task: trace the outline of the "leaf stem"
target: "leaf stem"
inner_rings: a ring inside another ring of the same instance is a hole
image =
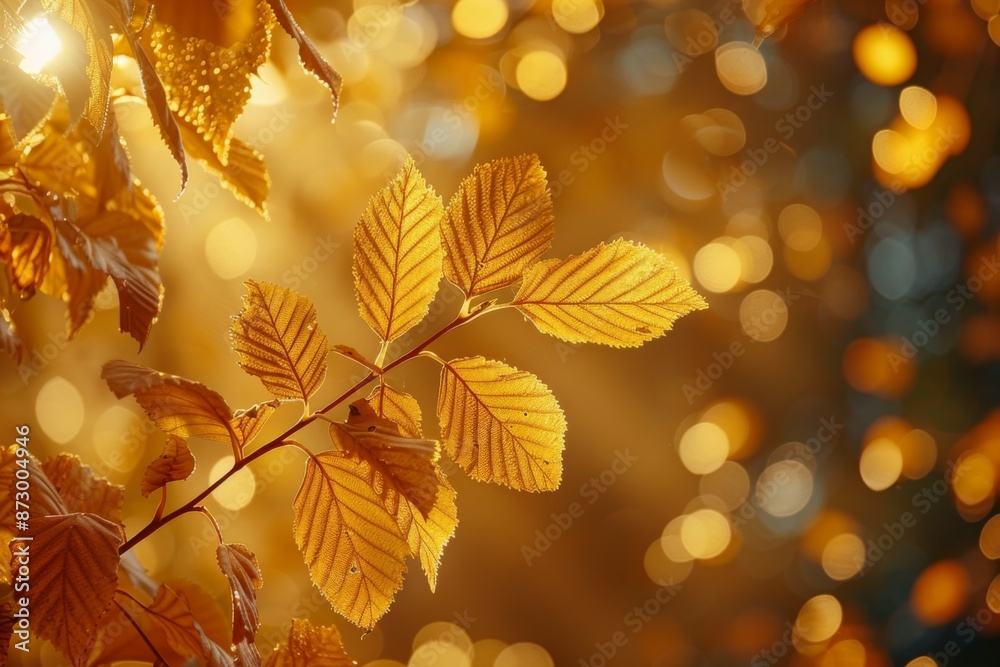
[[[167,484],[164,484],[161,488],[161,496],[160,501],[155,513],[153,521],[159,520],[163,515],[165,508],[167,500]]]
[[[317,419],[325,419],[325,415],[375,379],[380,376],[371,370],[368,374],[320,410],[304,417],[269,442],[234,462],[233,467],[186,504],[166,515],[153,520],[120,547],[119,553],[123,554],[155,532],[164,525],[184,514],[194,511],[199,511],[198,506],[221,485],[239,471],[264,455],[283,446],[295,446],[305,450],[299,443],[288,440],[292,435]],[[452,321],[405,354],[382,368],[382,375],[418,356],[430,345],[451,331],[470,322],[487,313],[506,307],[510,304],[498,304],[485,302],[470,312],[470,301],[466,298],[459,313]],[[383,348],[388,349],[387,345],[383,344]]]
[[[225,543],[221,528],[214,516],[208,508],[203,505],[198,505],[193,509],[205,515],[211,523],[218,537],[220,545]]]

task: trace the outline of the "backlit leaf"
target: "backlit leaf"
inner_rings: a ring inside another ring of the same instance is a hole
[[[104,364],[101,376],[119,399],[132,394],[151,420],[165,433],[183,438],[198,437],[223,443],[238,442],[231,424],[233,414],[227,403],[219,394],[199,383],[179,377],[159,372],[130,362],[116,360]]]
[[[231,422],[232,429],[237,439],[237,445],[242,448],[249,444],[259,433],[274,412],[280,405],[280,401],[274,400],[254,405],[249,408],[236,411]]]
[[[562,455],[566,425],[563,413],[551,391],[534,376],[499,362],[477,357],[449,361],[443,368],[437,409],[445,448],[449,456],[474,479],[501,483],[516,489],[533,491],[552,490],[559,486],[562,469]]]
[[[395,389],[387,384],[379,384],[366,399],[376,414],[395,423],[398,427],[401,435],[412,438],[422,438],[421,424],[422,418],[421,410],[418,402],[410,395]]]
[[[540,331],[574,343],[593,342],[619,347],[634,347],[664,334],[682,315],[708,307],[704,299],[693,290],[687,281],[677,275],[677,269],[666,257],[646,247],[621,240],[617,240],[564,260],[545,260],[528,269],[513,304],[533,321]]]
[[[12,287],[30,297],[41,284],[49,268],[53,242],[53,234],[51,229],[39,219],[27,215],[18,214],[4,219],[0,219],[0,260],[6,262],[7,277]]]
[[[168,585],[162,585],[152,603],[145,607],[140,607],[140,616],[153,629],[154,643],[160,639],[181,657],[193,659],[199,664],[205,664],[215,667],[231,667],[234,663],[233,659],[214,641],[208,635],[193,613],[190,602]]]
[[[242,311],[234,320],[231,330],[232,345],[239,355],[239,363],[246,372],[259,378],[267,389],[278,398],[307,400],[322,385],[327,369],[328,339],[316,321],[316,311],[310,300],[290,290],[267,283],[258,283],[252,280],[246,282],[247,290]]]
[[[339,95],[342,79],[338,72],[333,69],[319,53],[298,25],[286,6],[284,0],[268,0],[272,10],[279,24],[285,32],[295,39],[299,46],[299,59],[305,69],[311,73],[325,85],[330,91],[332,98],[334,117],[339,107]]]
[[[260,624],[255,592],[262,586],[261,573],[255,556],[248,548],[241,544],[222,544],[217,548],[216,555],[221,570],[228,580],[231,589],[233,640],[241,667],[260,666],[261,657],[254,644],[254,639]]]
[[[76,456],[68,453],[62,453],[42,463],[42,469],[52,486],[59,494],[69,512],[89,513],[94,514],[114,523],[121,523],[125,491],[123,487],[98,476]]]
[[[185,480],[195,471],[195,460],[184,439],[174,436],[169,436],[162,453],[159,457],[149,464],[143,476],[141,484],[141,492],[144,497],[170,482]]]
[[[312,579],[337,611],[362,628],[371,629],[388,608],[402,584],[408,547],[394,518],[386,512],[382,500],[373,488],[374,470],[366,461],[334,450],[318,454],[308,461],[302,485],[294,500],[295,514],[293,528],[295,540],[304,558]]]
[[[412,511],[408,514],[412,520],[406,528],[407,540],[413,554],[418,558],[427,578],[431,591],[435,591],[440,561],[445,546],[454,534],[458,524],[456,493],[439,467],[436,471],[438,479],[438,487],[434,505],[426,517],[417,512]]]
[[[293,619],[287,642],[278,645],[267,660],[266,667],[354,667],[355,663],[349,658],[344,650],[339,630],[332,626],[317,626],[304,619]]]
[[[442,234],[446,255],[444,267],[446,277],[471,297],[514,284],[519,280],[523,271],[550,248],[554,230],[551,197],[544,170],[535,154],[500,159],[476,167],[471,175],[464,179],[449,203]]]
[[[111,605],[116,587],[119,562],[118,550],[123,542],[120,526],[93,514],[72,513],[32,519],[30,532],[34,539],[30,544],[32,627],[39,637],[47,639],[76,665],[83,665],[101,618]],[[18,558],[15,551],[12,563]]]
[[[222,162],[209,144],[187,123],[181,123],[181,131],[190,156],[197,160],[204,168],[218,177],[223,186],[230,190],[243,203],[253,208],[266,218],[268,217],[265,203],[271,184],[270,177],[261,154],[253,148],[235,137],[231,139],[226,163]]]
[[[39,462],[33,456],[17,457],[17,447],[13,445],[8,447],[0,448],[0,489],[10,490],[15,488],[16,474],[23,467],[17,462],[27,460],[23,465],[30,480],[29,524],[37,518],[46,516],[67,514],[68,510],[57,490],[46,477]],[[10,551],[7,544],[18,534],[15,521],[16,499],[14,493],[0,493],[0,581],[10,582]]]
[[[10,118],[15,140],[20,141],[38,130],[50,114],[56,95],[55,91],[42,84],[13,64],[0,60],[0,104],[3,110]]]
[[[354,233],[354,256],[353,267],[356,295],[361,316],[384,341],[392,341],[423,319],[436,293],[442,274],[442,257],[440,225],[444,212],[440,199],[418,171],[412,158],[408,158],[402,169],[391,182],[371,199]]]

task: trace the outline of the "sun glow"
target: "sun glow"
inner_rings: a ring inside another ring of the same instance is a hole
[[[38,73],[59,54],[62,48],[62,42],[49,22],[43,17],[38,17],[26,23],[15,48],[23,57],[19,67],[27,73]]]

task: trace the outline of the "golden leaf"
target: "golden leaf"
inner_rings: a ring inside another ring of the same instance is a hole
[[[99,134],[103,133],[109,110],[113,47],[110,26],[103,18],[96,21],[87,0],[42,0],[41,4],[48,13],[52,13],[67,23],[82,36],[88,57],[86,70],[90,85],[90,94],[86,109],[87,118]]]
[[[356,296],[361,316],[385,342],[392,341],[424,318],[437,291],[442,274],[442,255],[440,225],[444,212],[440,199],[418,171],[412,158],[408,158],[394,180],[371,199],[354,233],[354,255],[353,268]]]
[[[298,25],[286,6],[283,0],[268,0],[275,17],[285,32],[295,39],[299,46],[299,59],[305,69],[311,73],[329,89],[332,99],[333,113],[335,117],[339,106],[339,93],[342,81],[341,77],[326,61],[318,52]]]
[[[122,523],[122,512],[125,490],[123,486],[111,483],[107,480],[94,474],[88,466],[82,464],[77,456],[66,453],[62,453],[42,464],[42,469],[50,483],[60,496],[68,512],[88,513],[97,515],[114,523]]]
[[[237,410],[231,422],[231,427],[237,438],[237,445],[242,448],[249,444],[259,433],[274,412],[280,405],[280,401],[274,400],[254,405],[250,408]]]
[[[372,468],[376,480],[373,486],[382,498],[389,515],[397,516],[404,502],[412,505],[425,517],[434,505],[438,486],[434,465],[439,455],[437,441],[402,437],[396,423],[377,416],[367,401],[358,401],[351,405],[351,412],[346,424],[331,424],[330,429],[331,438],[338,449],[364,458]]]
[[[317,626],[304,619],[293,619],[287,642],[278,645],[265,663],[265,667],[353,667],[356,663],[349,658],[344,650],[339,630],[332,626]]]
[[[619,347],[634,347],[664,334],[677,319],[690,312],[706,308],[707,304],[677,272],[676,267],[664,256],[646,247],[621,240],[617,240],[564,260],[545,260],[528,269],[512,303],[533,321],[540,331],[574,343],[593,342]]]
[[[52,230],[40,220],[34,217],[22,214],[16,214],[4,219],[0,217],[0,260],[7,263],[7,277],[12,287],[28,297],[32,296],[36,288],[41,285],[45,276],[49,269],[53,237]]]
[[[212,147],[222,164],[227,164],[234,126],[250,97],[250,78],[266,60],[270,49],[270,34],[274,21],[274,16],[266,0],[255,3],[245,2],[234,5],[234,11],[219,12],[212,3],[194,3],[156,2],[156,20],[150,29],[149,36],[155,68],[163,83],[169,105],[179,120],[192,126]]]
[[[146,633],[159,650],[161,642],[182,658],[178,664],[183,664],[186,659],[193,659],[199,664],[205,664],[214,667],[232,667],[235,661],[212,639],[193,613],[191,601],[182,594],[173,590],[171,585],[164,584],[160,587],[154,600],[147,606],[139,606],[130,600],[125,602],[139,611],[134,616],[147,628]]]
[[[42,84],[13,64],[0,59],[0,103],[4,112],[10,119],[10,126],[13,131],[14,139],[19,142],[36,132],[50,115],[56,95],[55,91]]]
[[[422,418],[421,410],[418,402],[410,395],[395,389],[387,384],[382,383],[372,391],[366,400],[378,416],[394,422],[398,427],[401,435],[411,438],[422,438],[421,422]]]
[[[563,413],[551,391],[533,375],[496,361],[486,360],[481,356],[448,361],[442,370],[437,412],[447,454],[474,479],[499,483],[521,490],[538,491],[556,489],[560,484],[566,423]]]
[[[328,451],[316,455],[308,461],[302,485],[294,500],[294,537],[314,582],[338,612],[361,627],[370,630],[389,607],[395,594],[402,584],[408,547],[394,519],[386,512],[382,500],[373,488],[374,472],[367,462],[340,452]]]
[[[123,360],[115,360],[106,363],[102,369],[102,377],[119,399],[132,394],[151,420],[165,433],[183,438],[198,437],[224,443],[238,443],[238,439],[232,428],[233,413],[222,396],[202,384],[176,376],[163,373]]]
[[[216,551],[217,561],[231,588],[233,643],[236,647],[237,657],[241,666],[260,665],[261,657],[254,644],[254,639],[260,624],[256,600],[256,591],[262,586],[262,577],[255,555],[243,544],[220,544]]]
[[[448,206],[442,237],[446,253],[444,268],[446,277],[471,297],[514,284],[520,279],[522,272],[550,247],[554,230],[551,197],[544,170],[535,154],[500,159],[476,167],[471,175],[463,180]]]
[[[290,290],[267,283],[258,283],[252,280],[245,282],[248,292],[244,299],[244,308],[232,323],[231,336],[241,367],[251,375],[257,376],[272,394],[281,399],[299,399],[305,402],[323,383],[327,369],[328,339],[316,321],[316,311],[310,300]]]
[[[176,436],[169,436],[163,451],[159,457],[149,464],[143,476],[141,484],[141,492],[144,497],[148,497],[150,493],[164,486],[169,482],[185,480],[195,471],[195,460],[185,440]]]
[[[188,153],[202,165],[205,169],[219,178],[222,185],[234,193],[238,200],[259,212],[265,219],[269,218],[265,204],[271,183],[268,171],[261,154],[249,145],[234,137],[230,141],[227,161],[223,163],[210,145],[187,123],[181,122],[180,127]]]
[[[116,587],[119,558],[118,550],[123,542],[120,526],[93,514],[73,513],[31,519],[30,532],[34,539],[30,544],[32,626],[39,637],[47,639],[75,665],[84,665],[101,618],[111,605]],[[15,547],[12,558],[12,567],[18,563],[18,553]]]

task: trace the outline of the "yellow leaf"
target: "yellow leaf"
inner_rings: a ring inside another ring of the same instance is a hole
[[[158,372],[140,365],[120,360],[115,360],[104,364],[101,376],[119,399],[132,394],[151,420],[165,433],[183,438],[198,437],[225,443],[239,443],[231,425],[233,414],[227,403],[219,394],[199,383],[176,376]]]
[[[96,20],[86,0],[41,0],[46,12],[52,13],[67,23],[82,36],[89,59],[85,68],[90,84],[90,96],[86,108],[87,118],[99,134],[103,133],[109,110],[113,47],[110,26],[105,20]]]
[[[51,112],[55,97],[55,91],[44,85],[18,67],[8,62],[0,61],[0,98],[3,110],[9,117],[15,140],[19,142],[39,130]]]
[[[646,247],[621,240],[617,240],[564,260],[549,260],[541,262],[528,269],[513,304],[533,321],[540,331],[574,343],[593,342],[619,347],[634,347],[664,334],[682,315],[708,307],[704,299],[693,290],[687,281],[677,275],[677,269],[666,257]]]
[[[444,212],[440,199],[418,171],[411,157],[406,162],[394,180],[371,199],[354,233],[354,256],[353,267],[356,295],[361,316],[384,341],[392,341],[424,318],[437,290],[442,274],[442,257],[440,225]]]
[[[211,3],[178,4],[169,2],[156,4],[156,20],[150,30],[149,36],[155,68],[163,83],[170,107],[180,121],[190,124],[212,147],[222,164],[227,164],[234,125],[242,113],[251,93],[250,78],[266,60],[270,49],[270,37],[274,16],[266,0],[255,3],[245,2],[234,5],[234,11],[219,12]]]
[[[220,544],[216,552],[218,564],[229,582],[231,593],[232,610],[233,643],[236,647],[237,657],[241,665],[260,665],[261,657],[254,644],[254,639],[260,624],[255,592],[262,586],[262,579],[256,556],[243,544]]]
[[[195,460],[185,441],[177,436],[169,436],[163,451],[159,457],[149,464],[143,476],[141,484],[141,492],[144,497],[148,497],[150,493],[164,486],[169,482],[185,480],[195,471]]]
[[[15,488],[17,470],[26,469],[30,482],[29,523],[35,519],[46,516],[67,514],[68,510],[58,492],[46,476],[37,460],[33,456],[21,457],[17,456],[18,447],[14,445],[0,449],[0,489],[10,490]],[[15,521],[16,499],[14,493],[0,493],[0,581],[10,583],[10,551],[7,544],[18,534]]]
[[[396,592],[402,584],[408,547],[394,519],[385,510],[382,500],[373,488],[374,471],[366,461],[330,450],[319,454],[308,461],[302,485],[294,500],[295,515],[293,528],[295,540],[303,556],[312,580],[339,613],[361,627],[370,630],[389,607]]]
[[[434,505],[438,486],[434,465],[439,455],[437,441],[402,437],[396,423],[377,416],[366,401],[359,401],[351,405],[351,412],[347,424],[331,424],[330,433],[334,443],[339,449],[355,456],[362,456],[372,467],[376,480],[374,487],[382,498],[389,514],[396,517],[404,500],[414,506],[425,517]]]
[[[125,489],[121,485],[113,484],[101,477],[95,475],[89,467],[82,464],[79,458],[74,455],[63,453],[48,460],[42,465],[42,469],[54,489],[58,492],[68,512],[92,513],[114,523],[121,523]]]
[[[412,396],[383,383],[374,389],[366,399],[376,415],[394,422],[398,427],[401,435],[411,438],[422,438],[421,422],[422,416],[419,404]]]
[[[47,639],[75,665],[84,664],[100,620],[112,603],[116,587],[119,558],[118,550],[123,542],[120,526],[93,514],[73,513],[32,519],[29,532],[34,538],[30,545],[31,595],[32,627],[39,637]],[[18,552],[15,546],[11,562],[13,567],[18,564]]]
[[[437,467],[438,487],[434,505],[426,517],[412,510],[409,514],[412,520],[406,528],[407,539],[412,554],[416,555],[427,578],[431,591],[435,591],[440,561],[445,546],[453,536],[458,524],[456,493],[441,470]],[[400,521],[401,529],[405,526]]]
[[[280,399],[299,399],[305,402],[322,385],[327,371],[328,339],[316,321],[316,311],[310,300],[290,290],[267,283],[258,283],[252,280],[245,282],[248,292],[244,299],[244,308],[233,322],[231,333],[234,348],[239,355],[239,363],[246,372],[257,377],[272,394]]]
[[[447,454],[474,479],[500,483],[516,489],[533,491],[552,490],[559,486],[562,469],[562,455],[566,425],[563,413],[551,391],[533,375],[496,361],[486,360],[480,356],[449,361],[443,368],[437,410]]]
[[[353,667],[356,663],[349,658],[344,650],[339,630],[332,626],[315,626],[305,619],[293,619],[287,643],[279,644],[268,658],[265,667]]]
[[[234,137],[230,142],[227,162],[223,163],[213,151],[211,147],[189,124],[181,122],[180,126],[189,155],[196,159],[206,170],[216,175],[225,188],[233,192],[237,199],[260,213],[265,219],[269,218],[266,207],[266,202],[271,182],[267,168],[262,155],[251,146]]]
[[[237,438],[237,445],[241,448],[245,447],[257,436],[274,412],[280,405],[280,401],[274,400],[254,405],[250,408],[236,411],[231,422],[231,427]]]
[[[463,180],[448,206],[442,237],[446,253],[444,268],[446,277],[471,297],[514,284],[520,279],[522,272],[550,247],[554,230],[551,197],[544,170],[535,154],[500,159],[476,167],[471,175]]]
[[[6,262],[7,276],[11,286],[25,297],[30,297],[41,284],[49,268],[54,236],[51,229],[39,219],[24,214],[16,214],[0,220],[0,260]]]

